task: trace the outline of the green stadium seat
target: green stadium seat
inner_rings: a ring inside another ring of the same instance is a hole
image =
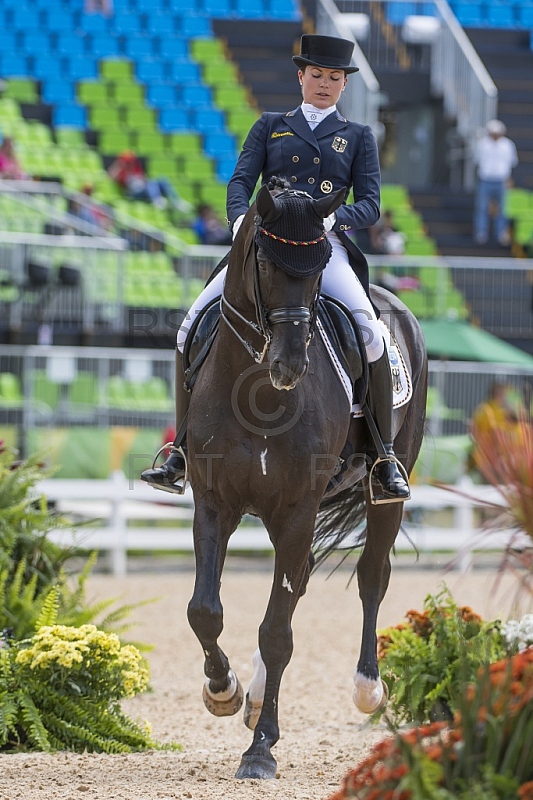
[[[132,402],[130,385],[122,376],[112,376],[108,381],[106,386],[104,396],[106,406],[111,407],[124,409],[133,408]]]
[[[141,155],[146,155],[161,154],[165,152],[165,137],[161,134],[157,132],[139,132],[136,137],[136,151]]]
[[[78,97],[80,102],[87,105],[105,104],[109,102],[109,95],[107,85],[100,81],[92,81],[90,82],[80,82],[78,85]]]
[[[144,87],[138,84],[127,82],[114,82],[109,85],[110,96],[115,100],[115,102],[123,106],[144,106],[145,100],[144,91]]]
[[[215,171],[213,162],[204,157],[191,157],[183,160],[182,165],[182,172],[185,177],[195,178],[197,180],[202,180],[206,178],[214,178]]]
[[[126,108],[125,113],[125,122],[126,126],[134,130],[145,128],[149,128],[155,131],[155,113],[152,109],[146,108],[134,108]]]
[[[513,218],[518,218],[530,216],[533,212],[533,193],[527,191],[522,189],[510,189],[507,194],[506,201],[506,215]]]
[[[435,255],[437,251],[434,241],[430,239],[410,239],[406,242],[405,251],[405,255],[420,256],[426,256]]]
[[[124,151],[133,149],[132,138],[129,133],[106,131],[102,131],[99,135],[99,150],[105,155],[117,155]]]
[[[23,405],[23,397],[21,389],[21,382],[18,376],[11,373],[0,373],[0,407],[6,408],[7,407],[15,408]]]
[[[217,38],[201,39],[203,38],[195,38],[190,41],[190,51],[194,59],[200,62],[208,62],[225,56],[224,45],[221,39]]]
[[[80,148],[85,146],[85,140],[83,131],[73,128],[61,127],[55,129],[55,137],[58,145],[63,148]]]
[[[516,223],[515,232],[515,241],[522,245],[528,245],[532,243],[533,239],[533,217],[528,219],[518,219]]]
[[[248,95],[246,89],[239,84],[234,86],[219,86],[214,88],[214,96],[216,105],[225,110],[229,110],[238,108],[243,109],[249,109]]]
[[[56,408],[59,400],[60,392],[60,388],[59,384],[50,380],[45,371],[39,370],[35,370],[32,374],[33,394],[33,398],[37,401],[46,405],[52,410]]]
[[[68,400],[70,404],[77,405],[87,405],[94,406],[98,405],[99,399],[98,380],[97,376],[89,372],[78,372],[74,381],[69,385],[68,394]]]
[[[100,107],[96,106],[91,109],[90,118],[91,127],[96,130],[115,130],[121,127],[122,122],[120,113],[118,108],[114,107]]]
[[[23,78],[12,78],[7,83],[4,93],[4,98],[9,98],[15,101],[34,104],[39,102],[39,93],[35,81]]]
[[[168,148],[172,153],[189,155],[192,154],[198,154],[202,151],[200,135],[193,133],[185,133],[181,134],[178,133],[167,136],[167,140]]]
[[[205,83],[212,86],[231,86],[237,84],[239,80],[238,69],[234,63],[224,58],[210,61],[203,64],[202,71],[202,76]]]
[[[0,100],[0,118],[2,122],[9,120],[17,121],[22,119],[19,103],[5,94]]]
[[[103,60],[100,64],[100,71],[103,78],[108,81],[123,80],[131,79],[133,76],[133,66],[132,62],[124,59],[119,60]]]

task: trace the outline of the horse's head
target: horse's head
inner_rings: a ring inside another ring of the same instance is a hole
[[[322,272],[331,256],[331,246],[327,239],[323,221],[342,204],[347,190],[343,189],[323,198],[313,199],[308,193],[278,187],[272,192],[264,185],[256,196],[255,241],[257,249],[253,288],[259,323],[269,343],[268,354],[271,382],[276,389],[292,389],[305,374],[308,367],[307,348],[314,332]]]

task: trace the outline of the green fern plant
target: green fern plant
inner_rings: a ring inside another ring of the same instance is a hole
[[[141,726],[126,715],[121,708],[120,701],[146,690],[148,683],[148,664],[133,645],[122,645],[116,635],[99,630],[93,625],[74,627],[53,624],[57,613],[57,597],[52,590],[43,606],[39,620],[53,623],[42,626],[32,638],[21,642],[7,641],[0,650],[0,749],[5,751],[22,750],[56,751],[65,750],[120,753],[151,749],[180,749],[178,744],[162,745],[153,740],[148,724]]]
[[[0,449],[0,630],[11,629],[16,640],[33,636],[42,614],[46,615],[50,601],[56,606],[58,622],[66,625],[79,626],[92,622],[98,623],[100,628],[124,634],[130,626],[123,621],[141,603],[113,607],[121,598],[111,598],[89,605],[86,599],[86,584],[98,554],[91,553],[80,574],[71,576],[69,566],[75,557],[77,567],[81,553],[79,549],[59,547],[47,537],[52,529],[72,527],[72,523],[49,508],[46,497],[38,492],[38,484],[46,475],[36,455],[16,464],[14,451]],[[138,644],[143,649],[149,649],[145,644]]]

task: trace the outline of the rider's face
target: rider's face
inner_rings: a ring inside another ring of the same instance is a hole
[[[326,109],[336,104],[347,82],[347,78],[344,71],[311,66],[307,66],[304,71],[299,70],[298,75],[302,89],[303,101],[320,109]]]

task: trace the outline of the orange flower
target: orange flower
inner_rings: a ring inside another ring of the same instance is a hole
[[[521,786],[518,790],[517,795],[522,800],[533,800],[533,781],[529,781]]]

